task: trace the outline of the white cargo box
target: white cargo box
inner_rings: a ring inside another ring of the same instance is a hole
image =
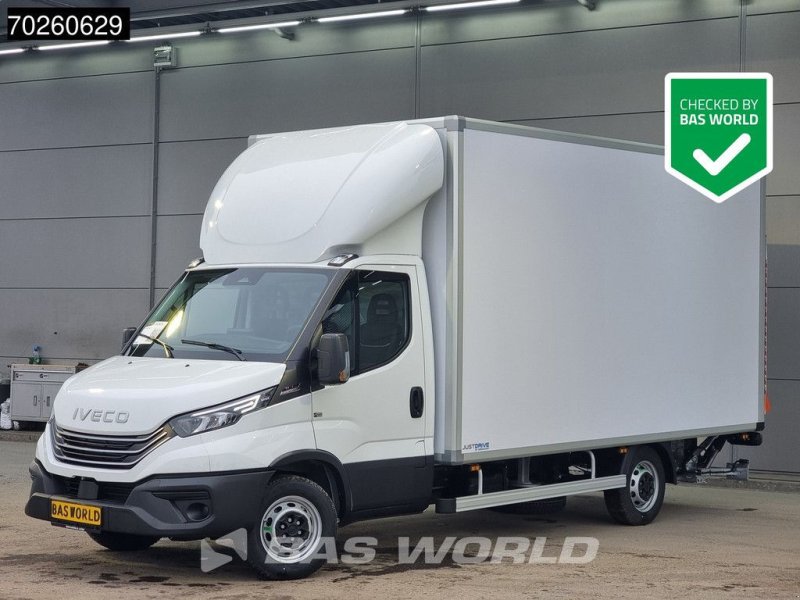
[[[429,202],[424,219],[423,252],[430,288],[435,336],[436,378],[435,458],[448,464],[752,430],[763,419],[765,247],[762,187],[757,183],[718,205],[666,174],[660,147],[450,117],[422,121],[440,132],[445,150],[446,186]]]

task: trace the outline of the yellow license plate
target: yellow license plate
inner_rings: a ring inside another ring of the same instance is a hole
[[[51,500],[51,518],[55,520],[94,526],[101,526],[101,510],[99,507],[55,500]]]

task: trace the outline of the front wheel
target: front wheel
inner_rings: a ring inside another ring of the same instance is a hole
[[[626,487],[605,491],[605,501],[607,509],[612,518],[619,523],[629,525],[644,525],[653,521],[662,507],[665,490],[665,480],[663,464],[657,452],[649,446],[630,447],[622,465],[622,473],[626,475]]]
[[[324,552],[320,551],[324,544],[334,542],[337,526],[337,515],[333,501],[323,488],[311,480],[297,476],[284,476],[276,479],[269,485],[262,506],[260,517],[248,533],[248,563],[266,579],[298,579],[311,575],[325,563]]]

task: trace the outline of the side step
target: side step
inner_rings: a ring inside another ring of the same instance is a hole
[[[561,483],[507,490],[496,492],[451,498],[437,499],[436,504],[436,512],[441,513],[454,513],[537,500],[541,500],[563,496],[614,489],[626,486],[626,478],[624,474]]]

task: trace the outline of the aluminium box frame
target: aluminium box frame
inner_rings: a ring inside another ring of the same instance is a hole
[[[615,446],[668,441],[672,440],[740,432],[744,429],[755,429],[764,421],[766,364],[758,373],[758,421],[740,425],[712,427],[587,440],[582,442],[570,442],[474,452],[453,449],[462,447],[462,336],[453,323],[460,328],[463,323],[463,237],[459,234],[459,247],[452,257],[453,262],[446,281],[446,298],[454,318],[446,321],[445,386],[455,397],[453,401],[437,401],[437,409],[444,405],[445,415],[437,414],[436,419],[444,419],[444,452],[440,452],[437,442],[435,460],[443,464],[462,464],[475,461],[498,460],[571,451],[588,450]],[[663,146],[579,134],[559,132],[530,127],[455,116],[415,120],[414,123],[424,123],[444,132],[444,142],[446,172],[445,182],[447,235],[447,248],[453,248],[455,231],[463,232],[463,203],[464,133],[465,129],[514,135],[597,147],[631,151],[664,156]],[[759,264],[765,266],[760,271],[759,326],[758,335],[760,355],[766,363],[766,282],[765,179],[760,182]],[[454,164],[458,169],[458,173],[452,173]]]

